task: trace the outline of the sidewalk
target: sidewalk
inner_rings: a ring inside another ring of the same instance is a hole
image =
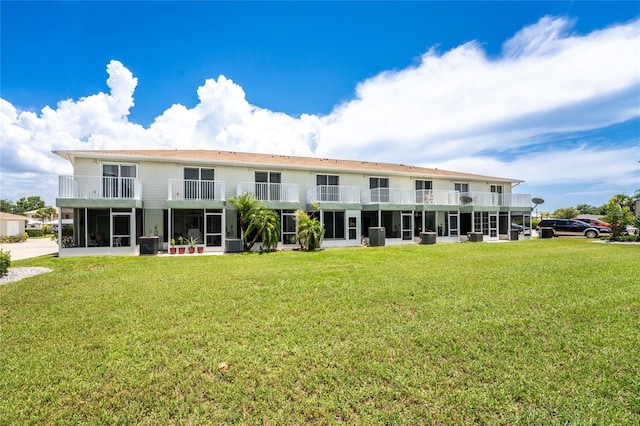
[[[52,241],[47,238],[43,238],[33,239],[31,238],[22,243],[0,244],[0,249],[10,252],[11,260],[18,260],[52,254],[58,253],[58,246],[56,241]]]

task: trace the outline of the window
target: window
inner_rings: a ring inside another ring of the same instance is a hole
[[[211,200],[215,199],[214,180],[215,182],[215,170],[211,168],[184,167],[184,189],[185,199],[198,199]]]
[[[325,230],[324,239],[345,239],[345,213],[341,211],[325,211],[323,215],[323,223]]]
[[[316,178],[316,184],[319,185],[339,186],[339,176],[335,175],[317,175]]]
[[[503,186],[501,185],[491,185],[490,188],[490,192],[494,194],[492,202],[495,205],[502,205],[503,203],[502,196],[503,190]]]
[[[380,177],[369,177],[369,185],[371,192],[371,201],[375,203],[389,202],[389,179]]]
[[[333,201],[337,202],[340,201],[339,176],[335,175],[322,175],[318,174],[320,175],[316,175],[316,188],[318,197],[318,201],[323,201],[328,202]]]
[[[103,198],[134,198],[135,180],[137,177],[137,166],[134,164],[102,164],[102,182]]]
[[[415,189],[418,190],[432,190],[432,181],[428,180],[415,180]]]
[[[281,172],[255,171],[255,191],[257,199],[263,201],[281,201],[280,193],[281,194],[280,188],[281,186]]]
[[[461,193],[465,193],[469,192],[468,185],[468,183],[456,183],[454,184],[455,188],[455,191],[457,191]]]

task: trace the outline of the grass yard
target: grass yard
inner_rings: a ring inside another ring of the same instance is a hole
[[[57,259],[50,257],[12,262],[14,266],[47,266],[56,271],[0,287],[0,424],[204,424],[418,424],[640,424],[640,246],[599,243],[590,240],[557,238],[500,244],[475,243],[401,246],[226,256]]]

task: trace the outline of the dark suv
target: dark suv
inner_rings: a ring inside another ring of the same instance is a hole
[[[553,228],[554,232],[554,236],[584,236],[588,238],[595,238],[604,233],[611,233],[611,228],[588,224],[579,220],[567,219],[543,219],[538,225],[537,229],[538,231],[542,228]]]

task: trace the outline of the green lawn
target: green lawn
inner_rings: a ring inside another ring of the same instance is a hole
[[[311,253],[289,251],[260,255],[61,259],[50,257],[13,262],[12,266],[47,266],[56,271],[0,287],[0,424],[74,424],[78,423],[195,424],[245,423],[250,424],[526,424],[640,424],[640,246],[599,243],[590,240],[557,238],[500,244],[440,244],[328,250]],[[230,367],[224,375],[218,367],[222,361]]]

